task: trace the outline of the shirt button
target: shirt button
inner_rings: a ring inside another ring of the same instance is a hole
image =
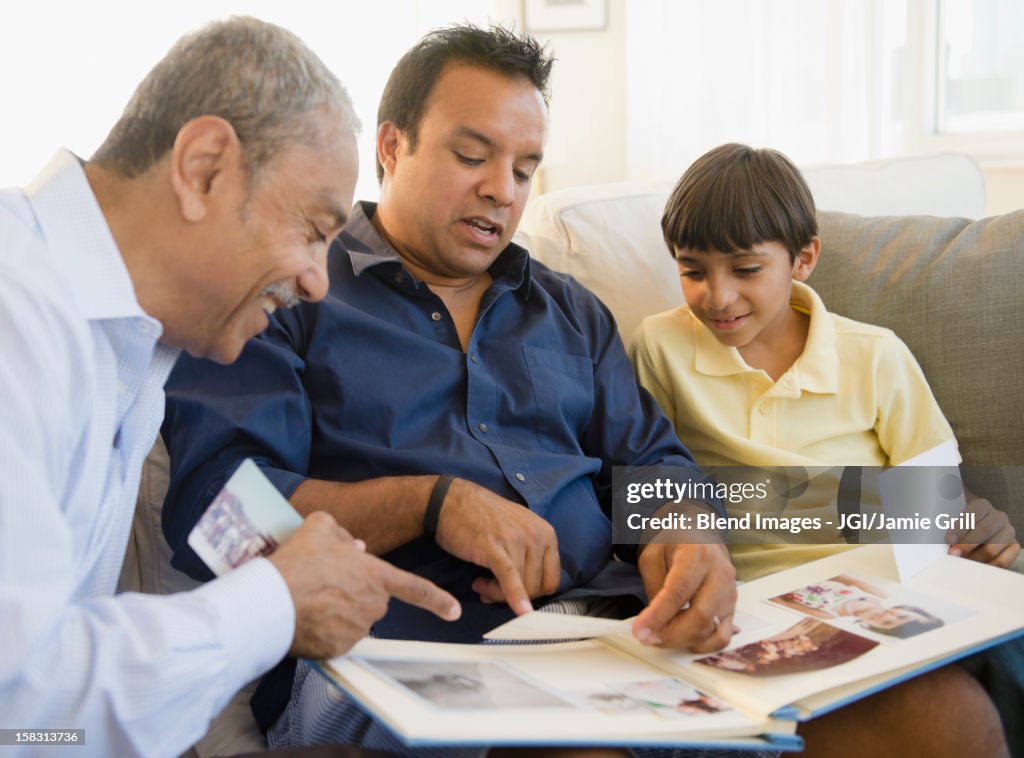
[[[760,406],[759,410],[761,414],[762,415],[766,415],[769,413],[770,409],[768,405],[764,404]]]
[[[436,322],[441,320],[442,316],[443,315],[439,312],[436,311],[431,314],[431,319]]]
[[[484,423],[479,423],[478,426],[479,431],[485,433],[488,431],[488,426]]]
[[[526,478],[524,474],[518,472],[513,476],[520,482],[524,482]]]

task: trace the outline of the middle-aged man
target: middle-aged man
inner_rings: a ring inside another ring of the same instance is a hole
[[[125,550],[142,462],[155,437],[164,410],[163,384],[180,350],[226,363],[236,359],[247,339],[264,328],[273,308],[322,298],[326,291],[325,250],[348,216],[357,169],[354,134],[358,124],[341,84],[297,38],[282,29],[249,18],[220,22],[180,41],[143,81],[109,136],[89,163],[61,150],[29,188],[0,194],[0,576],[0,727],[26,733],[20,747],[39,753],[38,729],[52,734],[74,729],[90,755],[177,755],[197,739],[234,691],[288,654],[307,656],[339,655],[364,634],[394,595],[452,619],[459,612],[449,594],[368,554],[326,513],[311,515],[269,559],[259,559],[195,591],[166,597],[113,594]]]
[[[599,613],[612,597],[653,598],[633,628],[640,640],[702,650],[718,649],[730,638],[735,594],[733,569],[722,544],[656,545],[619,553],[627,562],[615,562],[609,518],[613,466],[694,464],[650,396],[638,389],[612,317],[594,296],[569,277],[548,270],[511,241],[543,153],[547,122],[547,80],[552,61],[534,40],[502,30],[458,26],[429,34],[400,60],[388,81],[377,118],[381,202],[358,204],[329,261],[331,288],[326,301],[279,314],[232,368],[183,359],[168,386],[167,439],[173,475],[163,517],[177,564],[202,577],[203,571],[184,538],[241,459],[251,455],[302,514],[324,509],[391,563],[437,582],[462,601],[460,624],[444,625],[418,610],[396,602],[374,629],[380,637],[477,642],[483,632],[542,601],[574,612]],[[291,671],[264,680],[253,706],[273,745],[359,739],[365,746],[398,748],[381,728],[327,693],[324,678],[299,667],[290,708],[278,718],[293,689]]]

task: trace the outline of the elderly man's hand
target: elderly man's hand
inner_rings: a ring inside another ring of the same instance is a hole
[[[399,569],[366,552],[362,541],[353,539],[329,514],[318,512],[309,515],[295,532],[286,539],[269,557],[284,579],[292,596],[296,613],[296,628],[290,654],[297,657],[323,658],[341,655],[367,634],[372,625],[386,613],[390,596],[427,610],[446,620],[456,620],[462,611],[455,598],[429,581]]]
[[[1004,568],[1010,566],[1020,553],[1021,549],[1016,540],[1015,530],[1006,513],[995,508],[988,500],[976,497],[969,492],[964,492],[969,501],[965,512],[975,515],[975,527],[969,531],[949,531],[947,538],[950,553]]]
[[[726,646],[733,634],[732,620],[737,599],[735,571],[726,546],[715,540],[707,544],[648,544],[641,549],[638,565],[650,601],[648,606],[637,618],[633,626],[633,633],[642,643],[701,652],[711,652]]]
[[[519,616],[532,610],[530,599],[555,593],[559,585],[561,569],[556,533],[549,523],[526,508],[467,480],[456,479],[449,490],[440,513],[435,537],[437,544],[452,555],[490,570],[494,578],[478,578],[472,586],[485,602],[506,602]]]

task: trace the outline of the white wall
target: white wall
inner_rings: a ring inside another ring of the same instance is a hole
[[[985,176],[986,186],[986,215],[997,215],[1016,210],[1024,209],[1024,160],[1018,160],[999,163],[982,164],[982,170]]]
[[[6,4],[0,14],[0,187],[23,185],[32,179],[58,147],[65,146],[84,158],[92,155],[116,120],[137,84],[177,38],[213,20],[232,15],[252,15],[285,26],[303,39],[346,84],[364,128],[359,143],[361,169],[356,197],[374,200],[378,195],[374,167],[374,140],[377,103],[389,72],[400,56],[428,29],[458,21],[513,20],[518,3],[512,0],[392,0],[372,2],[361,0],[178,0],[168,3],[133,2],[129,0],[93,0],[77,3],[48,0],[20,0]]]
[[[626,107],[625,0],[608,0],[608,25],[604,30],[536,33],[538,39],[546,41],[557,60],[553,69],[549,135],[542,171],[536,187],[541,191],[549,191],[569,186],[620,181],[626,177]]]
[[[250,13],[285,25],[300,35],[346,82],[365,127],[360,146],[362,169],[356,196],[373,199],[377,193],[373,167],[373,134],[377,101],[387,75],[397,58],[427,29],[460,20],[522,22],[521,0],[331,0],[181,0],[168,4],[131,3],[126,0],[92,0],[88,4],[39,0],[7,4],[0,25],[0,187],[28,182],[57,147],[64,144],[84,156],[91,155],[115,120],[137,82],[177,37],[211,19],[234,13]],[[634,178],[629,169],[630,109],[629,69],[629,17],[644,0],[607,0],[608,24],[604,30],[537,33],[558,58],[553,73],[550,129],[545,161],[536,187],[541,191]],[[680,57],[672,45],[651,46],[658,67],[673,72],[674,92],[654,92],[650,97],[686,97],[693,77],[714,77],[716,57],[752,54],[729,44],[729,37],[691,18],[684,26],[692,33],[719,40],[720,52],[702,69],[678,70]],[[982,161],[989,183],[989,211],[993,213],[1024,207],[1024,156],[1022,152],[998,162]],[[678,174],[687,161],[660,167],[665,176]],[[661,140],[680,141],[680,133],[669,125]],[[737,136],[712,130],[712,144]],[[694,119],[712,119],[696,104],[691,108]]]
[[[0,187],[22,185],[30,181],[58,147],[65,146],[84,157],[91,155],[116,120],[137,83],[178,37],[213,19],[233,14],[251,14],[285,26],[301,36],[346,83],[364,127],[360,143],[361,173],[356,197],[372,199],[378,196],[373,166],[376,105],[389,71],[400,55],[428,29],[459,21],[515,23],[522,28],[520,0],[391,0],[385,2],[296,0],[183,0],[170,4],[129,3],[124,0],[93,0],[85,5],[39,0],[14,4],[3,11],[0,38]],[[625,175],[625,97],[624,0],[609,0],[609,23],[606,30],[538,33],[559,59],[553,70],[550,139],[538,189],[621,180]]]

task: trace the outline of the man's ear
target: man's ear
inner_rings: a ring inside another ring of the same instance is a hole
[[[392,121],[385,121],[377,128],[377,156],[384,170],[385,177],[392,176],[398,156],[405,138],[401,130]]]
[[[799,281],[805,281],[811,274],[816,266],[819,258],[821,247],[821,242],[819,236],[814,236],[809,243],[797,252],[796,259],[794,263],[793,279]]]
[[[171,152],[170,163],[171,182],[178,199],[182,215],[188,222],[198,222],[204,219],[208,211],[213,192],[232,180],[247,179],[240,141],[232,125],[224,119],[216,116],[204,115],[188,121],[178,132]]]

